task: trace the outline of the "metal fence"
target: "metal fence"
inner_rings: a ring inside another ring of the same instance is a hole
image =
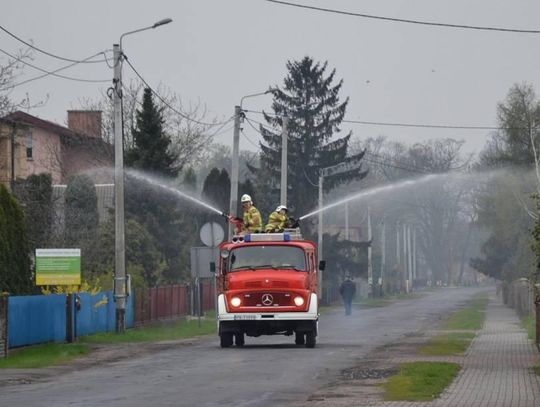
[[[140,325],[158,320],[179,318],[190,314],[194,314],[197,307],[195,285],[184,284],[186,285],[177,285],[161,286],[139,291],[135,296],[135,324]],[[213,310],[215,306],[215,291],[213,282],[208,280],[201,283],[201,305],[203,311]]]
[[[112,291],[107,291],[93,295],[86,293],[78,293],[79,301],[75,301],[75,294],[70,294],[71,298],[65,295],[8,296],[7,326],[8,335],[8,347],[11,348],[49,342],[63,342],[75,336],[89,335],[94,333],[115,331],[116,325],[115,315],[116,311]],[[126,327],[134,327],[133,297],[130,297],[127,302],[126,315]]]

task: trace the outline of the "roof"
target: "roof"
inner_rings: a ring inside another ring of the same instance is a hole
[[[80,136],[81,134],[74,131],[68,128],[46,120],[41,119],[35,116],[29,114],[22,111],[16,111],[9,114],[3,118],[14,122],[21,123],[46,130],[59,135],[64,136]]]

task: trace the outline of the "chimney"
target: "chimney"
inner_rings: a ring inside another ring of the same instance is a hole
[[[88,136],[99,138],[101,137],[102,112],[98,110],[68,110],[68,128],[76,132],[82,133]]]

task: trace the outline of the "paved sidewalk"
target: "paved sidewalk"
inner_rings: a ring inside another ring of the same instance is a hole
[[[392,407],[506,407],[540,407],[540,377],[534,374],[531,367],[540,364],[540,355],[521,326],[519,319],[513,310],[503,305],[500,300],[492,296],[488,305],[486,313],[486,321],[482,330],[478,332],[462,362],[462,369],[454,382],[440,398],[432,402],[383,402],[377,405]]]

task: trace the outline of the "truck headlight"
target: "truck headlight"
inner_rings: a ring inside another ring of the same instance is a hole
[[[302,306],[304,304],[304,300],[301,296],[297,296],[294,298],[294,302],[296,306]]]
[[[233,307],[239,307],[241,304],[241,299],[238,297],[233,297],[230,301],[230,302]]]

